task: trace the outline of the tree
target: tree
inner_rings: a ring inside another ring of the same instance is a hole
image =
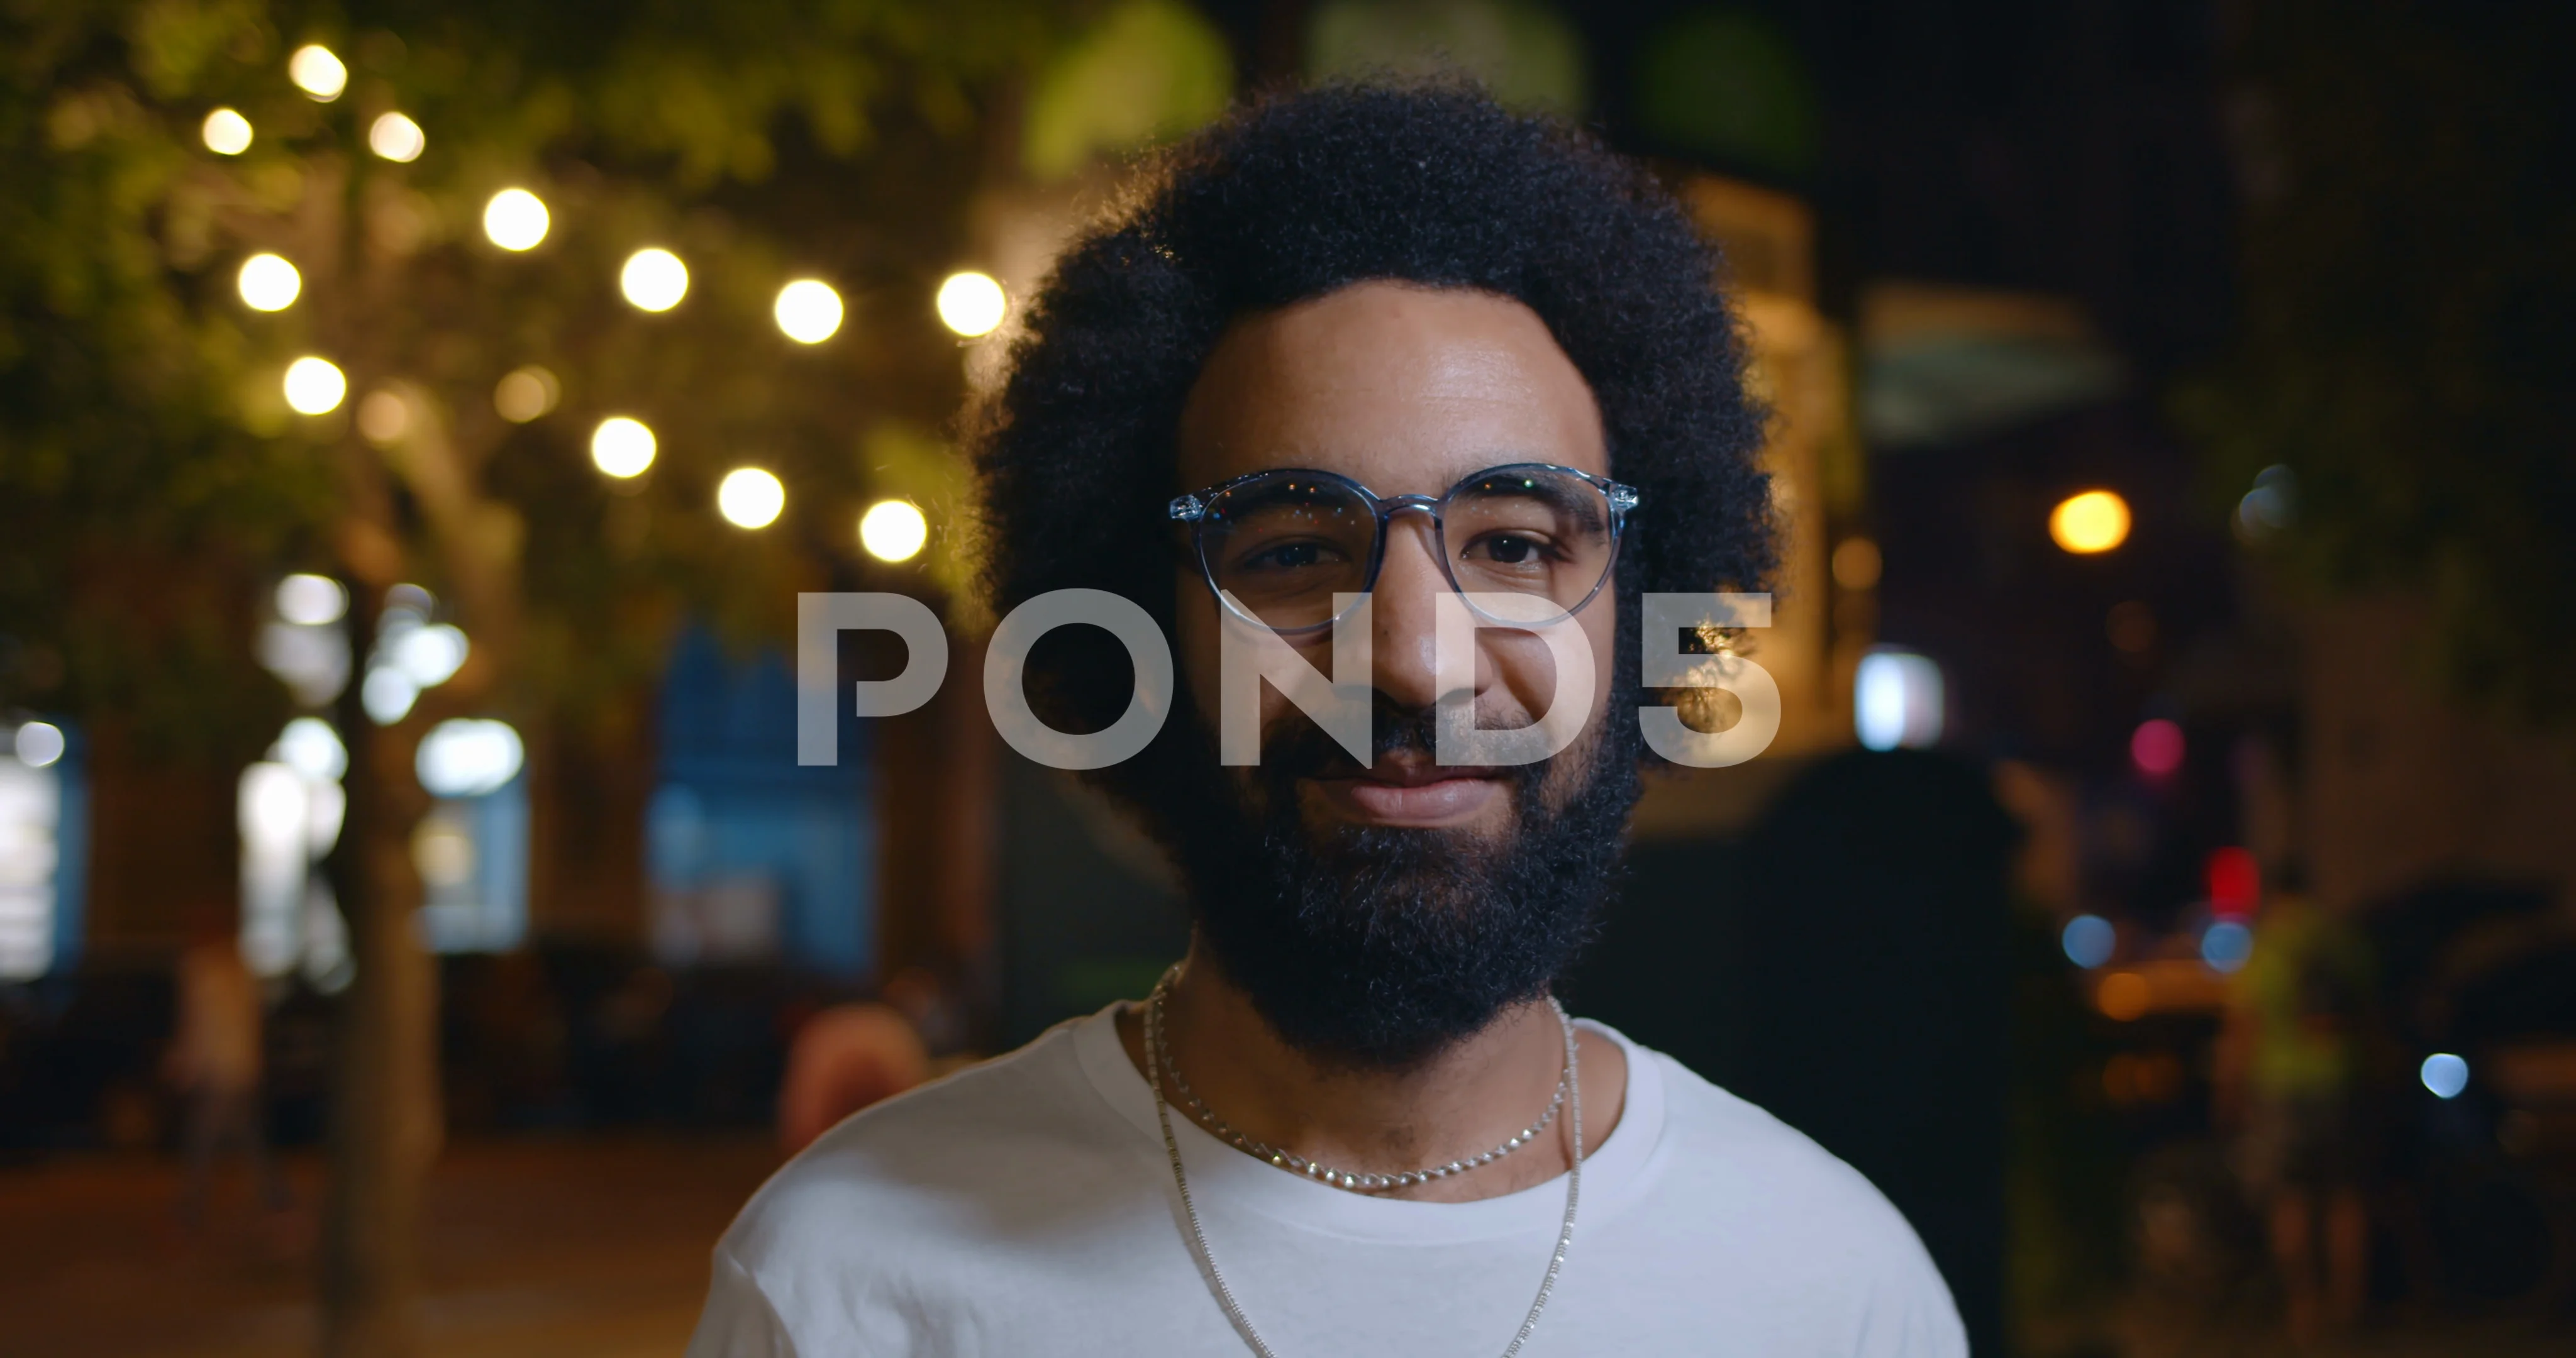
[[[407,838],[427,802],[411,775],[413,747],[434,720],[471,711],[613,740],[680,617],[713,616],[737,636],[788,634],[795,592],[849,572],[858,508],[946,473],[912,449],[956,408],[961,367],[927,302],[964,235],[986,89],[1026,67],[1055,30],[1039,6],[895,0],[747,0],[733,4],[270,3],[265,0],[25,1],[0,20],[11,55],[0,79],[0,491],[0,704],[37,703],[124,731],[170,755],[232,768],[268,744],[291,703],[251,656],[256,619],[281,574],[316,569],[349,580],[360,661],[388,587],[425,584],[473,641],[465,667],[389,725],[364,718],[354,682],[337,705],[350,742],[349,805],[332,871],[359,965],[342,1032],[324,1290],[331,1352],[407,1352],[411,1217],[434,1066],[432,976],[406,925],[418,893]],[[848,305],[848,320],[820,344],[790,341],[772,315],[784,284],[825,280]],[[773,474],[786,499],[774,525],[740,529],[714,512],[719,479],[745,465]],[[591,431],[611,414],[642,420],[658,438],[649,471],[621,480],[592,465]],[[686,290],[667,312],[646,311],[620,294],[625,261],[652,246],[685,266]],[[237,270],[259,252],[291,262],[299,287],[283,310],[250,310]],[[541,239],[484,227],[488,204],[515,187],[545,205]],[[293,393],[282,377],[299,356],[327,360],[346,390]]]
[[[2268,466],[2282,466],[2245,505],[2244,525],[2309,579],[2333,588],[2400,588],[2429,604],[2429,617],[2391,618],[2390,653],[2430,652],[2456,691],[2504,710],[2563,725],[2576,704],[2576,460],[2568,450],[2576,419],[2576,255],[2575,96],[2559,65],[2576,37],[2576,10],[2544,0],[2458,5],[2382,0],[2356,5],[2288,0],[2245,8],[2238,37],[2240,89],[2230,106],[2246,197],[2238,340],[2223,365],[2184,393],[2180,414],[2200,432],[2231,502]]]

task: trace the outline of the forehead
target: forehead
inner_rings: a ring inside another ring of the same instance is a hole
[[[1182,488],[1196,488],[1262,469],[1302,467],[1339,472],[1382,494],[1436,494],[1476,470],[1508,462],[1548,462],[1608,474],[1599,410],[1587,383],[1535,313],[1518,301],[1481,292],[1372,281],[1237,322],[1214,348],[1186,402],[1178,440]]]

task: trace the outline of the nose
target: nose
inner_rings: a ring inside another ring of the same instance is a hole
[[[1373,687],[1390,702],[1408,711],[1432,708],[1441,695],[1437,649],[1436,607],[1451,587],[1438,559],[1435,529],[1428,514],[1397,514],[1388,524],[1383,558],[1371,595]]]

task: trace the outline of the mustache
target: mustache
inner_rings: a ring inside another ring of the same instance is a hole
[[[1301,709],[1291,706],[1262,732],[1260,773],[1264,780],[1282,788],[1302,779],[1349,778],[1369,771]],[[1437,762],[1438,713],[1436,707],[1401,704],[1381,692],[1373,696],[1371,729],[1371,763],[1396,755],[1407,755],[1424,762]],[[1524,765],[1466,766],[1475,775],[1499,777],[1529,789],[1544,780],[1553,757]]]

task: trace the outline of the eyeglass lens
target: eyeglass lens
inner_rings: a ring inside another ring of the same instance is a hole
[[[1212,581],[1267,625],[1283,630],[1323,625],[1334,618],[1334,595],[1363,592],[1378,547],[1379,519],[1367,496],[1342,481],[1284,472],[1235,486],[1214,498],[1200,523],[1201,551]],[[1604,492],[1584,479],[1545,467],[1498,468],[1452,488],[1441,504],[1438,539],[1448,573],[1460,591],[1537,595],[1569,611],[1588,599],[1608,572],[1614,543],[1612,510]]]

